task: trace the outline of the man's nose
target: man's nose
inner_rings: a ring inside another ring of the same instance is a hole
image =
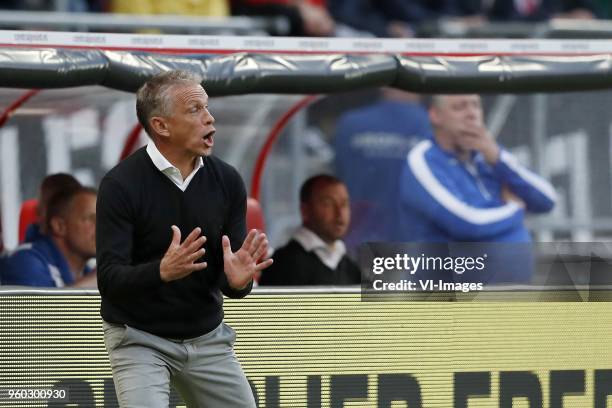
[[[475,119],[478,118],[480,111],[479,113],[479,108],[474,106],[470,106],[467,111],[467,117],[471,119]]]
[[[338,205],[334,206],[334,213],[337,219],[342,219],[344,215],[344,206],[342,205]]]
[[[205,124],[207,125],[211,125],[215,123],[215,119],[211,113],[207,110],[205,110],[204,117],[203,119]]]

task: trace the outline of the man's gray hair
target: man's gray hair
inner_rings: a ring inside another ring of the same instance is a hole
[[[164,71],[150,79],[141,86],[137,92],[136,110],[138,119],[141,124],[149,136],[152,136],[149,122],[152,117],[157,116],[171,116],[173,108],[173,103],[169,95],[170,88],[174,86],[194,85],[200,85],[202,81],[202,77],[192,72],[180,70]]]

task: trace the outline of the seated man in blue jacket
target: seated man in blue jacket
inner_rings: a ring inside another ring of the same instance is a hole
[[[47,209],[50,199],[59,192],[79,188],[81,185],[77,179],[71,175],[66,173],[54,173],[46,176],[41,183],[38,194],[37,217],[36,222],[28,225],[25,233],[25,243],[32,243],[40,239],[46,239],[47,229]]]
[[[400,219],[402,234],[399,239],[403,241],[433,242],[444,243],[452,242],[531,243],[531,237],[524,224],[525,212],[542,213],[550,211],[555,204],[556,196],[554,189],[547,181],[524,167],[507,151],[500,147],[485,128],[480,96],[476,95],[438,95],[433,97],[429,113],[434,131],[434,140],[425,140],[416,145],[408,155],[400,179]],[[493,255],[504,265],[509,265],[526,254],[526,259],[531,256],[529,251],[523,251],[531,245],[489,245]],[[507,282],[528,282],[531,276],[531,268],[523,266],[494,271],[495,276],[488,276],[488,281]]]
[[[28,242],[21,245],[5,260],[3,267],[3,285],[20,285],[42,287],[96,287],[96,275],[87,265],[88,260],[94,257],[96,252],[95,247],[96,191],[86,187],[78,186],[56,193],[49,201],[47,208],[45,234],[41,234],[32,242]]]

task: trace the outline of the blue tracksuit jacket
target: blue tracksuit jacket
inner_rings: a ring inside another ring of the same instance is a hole
[[[527,211],[538,213],[549,212],[557,199],[554,189],[547,181],[524,167],[507,151],[502,150],[498,162],[493,166],[487,164],[481,154],[474,154],[470,163],[462,163],[452,154],[443,150],[434,141],[426,140],[416,145],[408,155],[400,177],[400,204],[402,231],[401,241],[454,242],[460,241],[475,242],[529,242],[531,238],[524,225],[524,211],[518,204],[503,202],[501,194],[504,185],[525,202]]]
[[[496,270],[487,279],[491,281],[508,282],[527,281],[531,275],[532,254],[527,250],[531,245],[499,245],[494,243],[531,243],[531,237],[524,224],[525,209],[515,203],[502,200],[502,187],[506,186],[525,202],[527,211],[537,213],[549,212],[557,199],[553,187],[545,180],[518,163],[514,156],[502,149],[497,164],[490,166],[479,152],[474,154],[468,163],[460,162],[453,154],[443,150],[434,141],[424,140],[416,145],[408,154],[400,178],[399,222],[401,231],[397,241],[430,243],[443,242],[483,242],[504,270]],[[508,259],[524,261],[523,266]],[[514,263],[515,267],[509,268]]]

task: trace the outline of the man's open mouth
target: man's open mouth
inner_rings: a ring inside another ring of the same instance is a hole
[[[205,142],[207,146],[213,146],[214,144],[214,136],[215,132],[214,130],[210,132],[203,136],[204,142]]]

